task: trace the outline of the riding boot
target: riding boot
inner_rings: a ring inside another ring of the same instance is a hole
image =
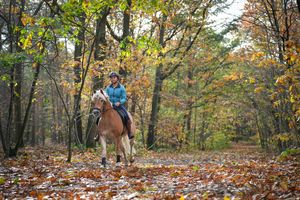
[[[127,122],[127,124],[128,136],[130,140],[134,138],[134,136],[131,129],[131,123],[132,125],[130,118]]]

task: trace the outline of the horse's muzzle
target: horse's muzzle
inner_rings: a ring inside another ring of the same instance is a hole
[[[100,117],[101,113],[100,109],[96,108],[93,108],[92,113],[92,115],[96,117]]]

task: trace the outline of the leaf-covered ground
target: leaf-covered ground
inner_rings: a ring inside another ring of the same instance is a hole
[[[0,171],[0,199],[26,198],[31,199],[70,199],[74,198],[79,199],[300,199],[300,174],[298,157],[280,161],[277,157],[258,152],[256,148],[245,146],[236,146],[232,149],[220,152],[164,153],[145,152],[137,158],[137,162],[133,166],[116,168],[114,156],[110,156],[108,169],[100,168],[100,149],[96,151],[92,150],[84,153],[74,152],[72,163],[66,163],[66,154],[65,150],[39,148],[33,149],[25,149],[18,158],[1,160]]]

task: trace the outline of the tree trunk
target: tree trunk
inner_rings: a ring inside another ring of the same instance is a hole
[[[95,47],[94,59],[97,61],[103,61],[106,57],[106,49],[107,45],[106,38],[106,22],[109,11],[108,9],[104,9],[101,13],[102,17],[97,20],[96,32]],[[92,115],[90,115],[88,119],[88,123],[86,131],[86,137],[87,139],[86,143],[86,147],[89,148],[94,147],[95,145],[94,137],[96,133],[95,120]],[[99,74],[100,75],[93,77],[93,91],[103,88],[104,83],[102,70],[103,66],[99,64],[98,68]],[[92,109],[92,107],[91,107],[90,112],[91,114]]]
[[[22,131],[22,101],[21,103],[22,95],[22,89],[23,69],[23,64],[19,62],[20,63],[18,63],[14,65],[15,71],[15,76],[14,74],[15,79],[15,83],[14,92],[15,95],[14,100],[14,118],[16,138],[15,137],[16,144]],[[20,10],[18,18],[17,25],[19,28],[23,28],[23,26],[21,20],[23,12],[25,8],[25,0],[23,0],[19,3],[21,3]],[[16,30],[15,41],[15,49],[16,53],[18,53],[22,52],[22,50],[18,43],[19,43],[20,37],[20,32]],[[21,140],[20,146],[24,146],[24,142],[22,137]]]
[[[155,84],[152,99],[152,106],[148,130],[147,141],[147,147],[150,149],[154,149],[156,140],[155,136],[157,125],[158,114],[160,106],[160,93],[162,89],[163,83],[163,75],[162,73],[163,65],[164,64],[160,63],[156,70],[155,79]],[[159,35],[159,43],[163,49],[164,45],[165,46],[164,42],[165,26],[165,21],[167,20],[167,16],[163,14],[162,18]],[[160,53],[160,57],[162,57],[162,53]]]
[[[34,147],[36,143],[36,122],[37,124],[36,119],[36,102],[34,102],[32,106],[32,111],[31,116],[32,114],[32,122],[31,127],[32,125],[31,132],[31,141],[30,143],[32,147]]]
[[[56,103],[55,93],[54,91],[53,84],[51,84],[51,94],[52,110],[52,114],[51,129],[50,127],[51,133],[51,142],[55,144],[55,142],[56,144],[58,139],[57,132],[57,125],[58,121],[57,123],[56,112],[56,106],[57,108]]]
[[[74,60],[78,63],[75,63],[74,71],[75,77],[74,76],[75,87],[76,93],[75,91],[74,98],[74,109],[76,113],[75,122],[75,132],[76,136],[81,144],[83,144],[83,135],[82,126],[81,107],[81,97],[79,94],[78,88],[82,80],[81,81],[82,71],[82,64],[83,62],[81,61],[83,53],[83,49],[82,51],[85,35],[83,27],[80,27],[79,33],[78,36],[78,41],[75,45],[74,56]],[[85,17],[84,14],[81,14],[80,19],[81,25],[83,26],[85,21]]]
[[[2,122],[1,118],[2,120],[1,109],[0,111],[0,138],[2,143],[2,147],[5,154],[6,155],[8,155],[8,147],[7,149],[6,139],[5,139],[2,127]]]
[[[45,138],[46,140],[45,133],[46,130],[45,126],[45,122],[46,122],[45,118],[46,120],[44,108],[42,106],[41,111],[41,115],[40,119],[41,123],[41,128],[40,126],[39,131],[40,135],[41,133],[42,145],[45,146]]]
[[[0,50],[1,52],[3,47],[2,34],[0,34],[0,35]],[[4,23],[0,23],[0,33],[2,33],[2,30],[4,26]]]
[[[161,97],[160,98],[160,93],[162,89],[163,82],[162,75],[162,64],[160,64],[158,68],[156,70],[155,80],[155,84],[152,99],[152,107],[151,112],[149,125],[148,130],[147,143],[147,147],[150,149],[154,149],[156,140],[155,135],[157,126],[157,122],[160,105],[160,101]]]
[[[196,146],[196,139],[197,125],[197,108],[195,108],[194,113],[194,121],[193,136],[193,142],[195,148]]]
[[[130,23],[131,5],[132,4],[131,0],[127,0],[127,5],[125,11],[123,13],[123,29],[122,40],[121,51],[126,51],[128,48],[128,37],[130,34]],[[126,79],[127,73],[128,73],[126,68],[120,68],[119,74],[123,77],[125,81]],[[122,63],[122,59],[121,57],[121,61]]]
[[[36,87],[36,84],[38,80],[38,78],[40,71],[41,64],[39,62],[36,67],[36,69],[30,91],[28,102],[25,114],[23,121],[22,126],[17,138],[18,138],[17,142],[14,149],[9,149],[11,150],[9,154],[11,154],[8,156],[16,156],[18,149],[21,147],[22,141],[23,136],[26,125],[28,121],[28,117],[29,117],[31,107]]]

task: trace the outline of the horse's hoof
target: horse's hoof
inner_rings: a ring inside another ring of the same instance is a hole
[[[129,159],[130,163],[131,163],[135,162],[135,158],[132,156],[131,155]]]
[[[115,166],[118,168],[122,167],[121,166],[121,162],[117,162]]]
[[[101,164],[102,168],[106,168],[106,158],[104,156],[101,161]]]
[[[135,143],[133,138],[131,139],[130,140],[130,144],[132,147]]]

